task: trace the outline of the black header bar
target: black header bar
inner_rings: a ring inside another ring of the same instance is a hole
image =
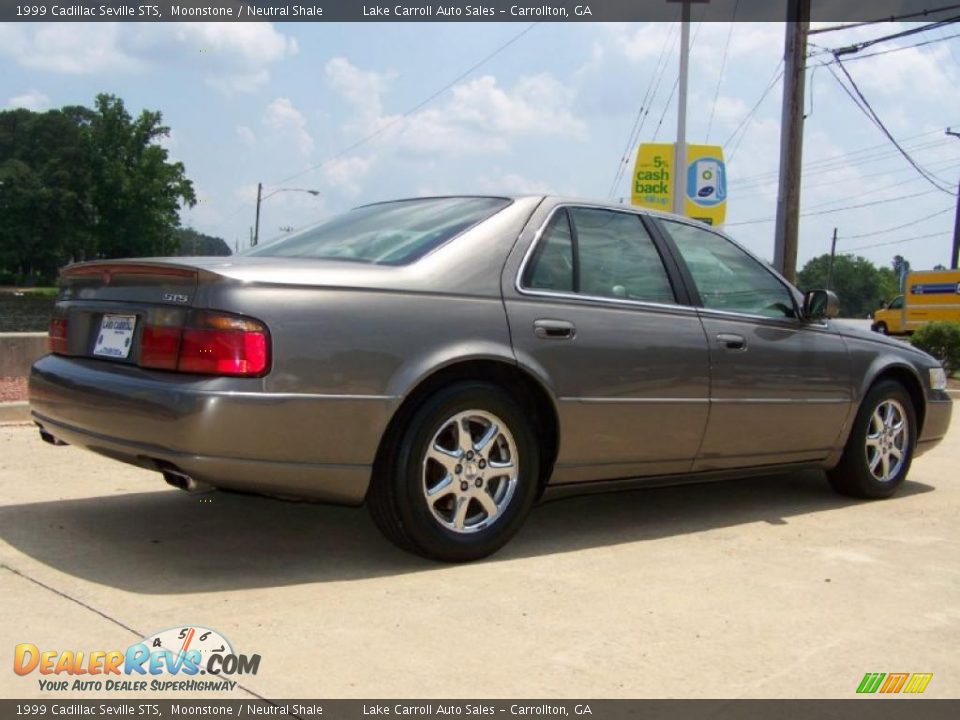
[[[677,21],[680,16],[682,0],[447,0],[443,1],[421,0],[25,0],[0,0],[0,21],[83,22],[187,22],[191,21],[356,22],[536,22]],[[811,0],[811,20],[825,22],[857,22],[907,17],[914,21],[941,20],[960,15],[956,0]],[[692,19],[697,22],[762,21],[786,20],[787,0],[692,0]]]

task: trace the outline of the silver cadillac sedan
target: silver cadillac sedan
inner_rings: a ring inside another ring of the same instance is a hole
[[[354,505],[365,503],[384,534],[402,548],[447,562],[478,559],[504,546],[542,495],[706,480],[820,467],[838,492],[865,498],[887,498],[905,481],[912,459],[944,437],[952,413],[943,370],[933,358],[901,342],[831,322],[838,309],[836,296],[821,289],[803,293],[727,236],[695,221],[625,207],[551,196],[413,198],[363,206],[324,223],[229,258],[184,258],[87,262],[65,268],[50,332],[50,354],[35,363],[29,385],[33,416],[47,442],[69,443],[162,473],[168,482],[188,490],[206,486]]]

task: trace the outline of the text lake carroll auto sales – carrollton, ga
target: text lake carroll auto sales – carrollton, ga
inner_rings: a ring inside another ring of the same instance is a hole
[[[14,653],[14,673],[24,677],[39,674],[38,682],[40,691],[107,691],[130,692],[150,690],[180,692],[233,690],[238,683],[229,676],[254,675],[258,672],[261,658],[259,654],[237,654],[228,640],[215,630],[203,626],[187,625],[160,631],[122,650],[45,650],[32,643],[17,643]]]

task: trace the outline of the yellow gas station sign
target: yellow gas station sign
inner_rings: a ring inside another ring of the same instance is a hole
[[[722,225],[725,220],[727,195],[725,163],[721,146],[687,144],[686,186],[684,215],[711,225]],[[631,196],[631,202],[635,205],[668,212],[672,212],[676,178],[674,174],[675,158],[675,143],[646,143],[639,146],[634,169]]]

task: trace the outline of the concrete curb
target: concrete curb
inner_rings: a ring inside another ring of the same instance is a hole
[[[29,403],[25,401],[20,401],[16,402],[4,402],[0,403],[0,425],[13,425],[30,424],[32,421],[30,413]]]

